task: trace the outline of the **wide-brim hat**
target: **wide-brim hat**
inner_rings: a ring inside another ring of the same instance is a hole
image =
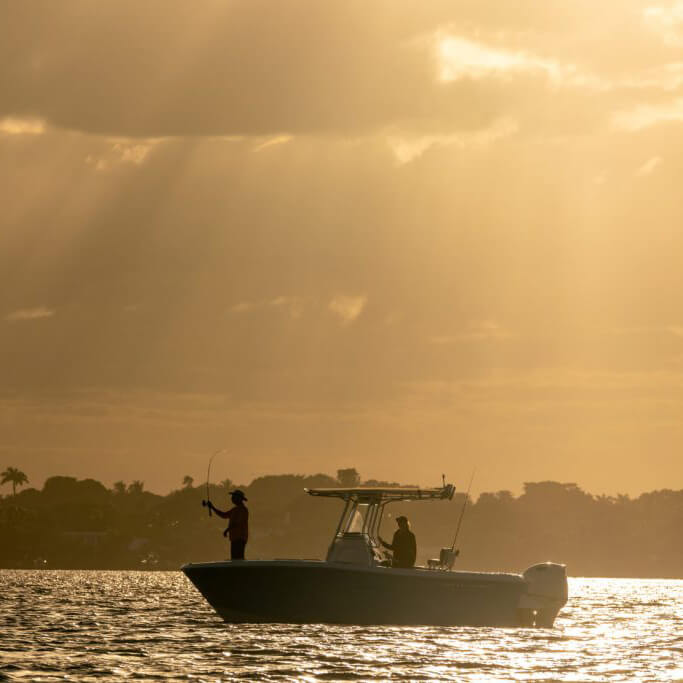
[[[239,498],[242,500],[246,501],[248,500],[242,490],[237,489],[231,492],[230,491],[230,496]]]

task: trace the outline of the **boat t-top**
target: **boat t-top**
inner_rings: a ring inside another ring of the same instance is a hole
[[[551,627],[557,614],[567,600],[566,566],[549,562],[533,565],[521,574],[459,571],[452,568],[457,554],[452,547],[442,549],[440,557],[429,561],[426,567],[398,568],[392,566],[379,540],[379,533],[386,506],[392,502],[451,500],[455,491],[454,485],[446,484],[437,488],[391,487],[319,488],[305,490],[310,496],[340,498],[344,506],[325,560],[242,560],[187,564],[181,569],[221,617],[229,623],[308,623],[426,625],[519,626]]]

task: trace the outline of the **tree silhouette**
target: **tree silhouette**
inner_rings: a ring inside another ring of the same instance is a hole
[[[574,576],[615,576],[683,578],[683,545],[678,541],[683,520],[683,489],[654,491],[633,498],[623,495],[591,495],[572,483],[545,481],[527,483],[521,496],[508,491],[486,492],[469,501],[458,538],[458,569],[517,572],[534,563],[550,560],[566,563]],[[12,482],[17,472],[16,493],[0,497],[0,567],[28,568],[47,565],[53,568],[172,569],[189,560],[212,559],[223,551],[221,529],[199,504],[205,490],[181,488],[162,496],[144,490],[143,481],[116,482],[109,491],[98,481],[60,475],[46,478],[41,491],[23,486],[25,476],[13,467],[0,474],[1,483]],[[331,532],[341,512],[339,501],[306,496],[303,489],[357,484],[359,472],[354,468],[338,471],[337,476],[289,474],[265,475],[238,486],[246,493],[253,516],[251,551],[257,557],[324,557]],[[418,540],[418,562],[438,556],[440,549],[452,541],[466,495],[459,492],[453,499],[425,505],[396,506],[390,515],[408,514]],[[238,484],[226,480],[210,485],[210,496],[226,504],[226,492]],[[389,485],[380,479],[365,481],[366,486]]]
[[[194,481],[193,477],[189,476],[190,475],[185,475],[182,481],[183,487],[188,489],[192,488]]]
[[[11,482],[13,487],[13,496],[16,496],[16,487],[28,483],[28,479],[25,473],[14,467],[9,467],[1,474],[0,484]]]
[[[128,485],[128,493],[133,494],[140,494],[143,492],[144,482],[139,480],[135,480]]]
[[[337,478],[342,487],[351,488],[359,486],[361,478],[356,468],[337,469]]]

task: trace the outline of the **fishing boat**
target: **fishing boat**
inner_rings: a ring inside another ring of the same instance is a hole
[[[218,614],[228,623],[302,623],[493,626],[498,627],[552,627],[557,614],[567,600],[566,566],[549,562],[533,565],[521,574],[460,571],[453,568],[457,552],[452,547],[442,549],[439,557],[422,566],[409,568],[393,567],[379,540],[380,525],[387,505],[400,501],[432,501],[452,499],[455,489],[451,484],[436,488],[388,487],[323,488],[305,489],[310,496],[338,498],[345,503],[325,560],[241,560],[186,564],[181,569]]]

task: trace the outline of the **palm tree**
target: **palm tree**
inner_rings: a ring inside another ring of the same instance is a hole
[[[28,479],[25,473],[14,467],[9,467],[1,474],[0,484],[11,482],[13,487],[13,495],[16,496],[16,487],[28,483]]]

